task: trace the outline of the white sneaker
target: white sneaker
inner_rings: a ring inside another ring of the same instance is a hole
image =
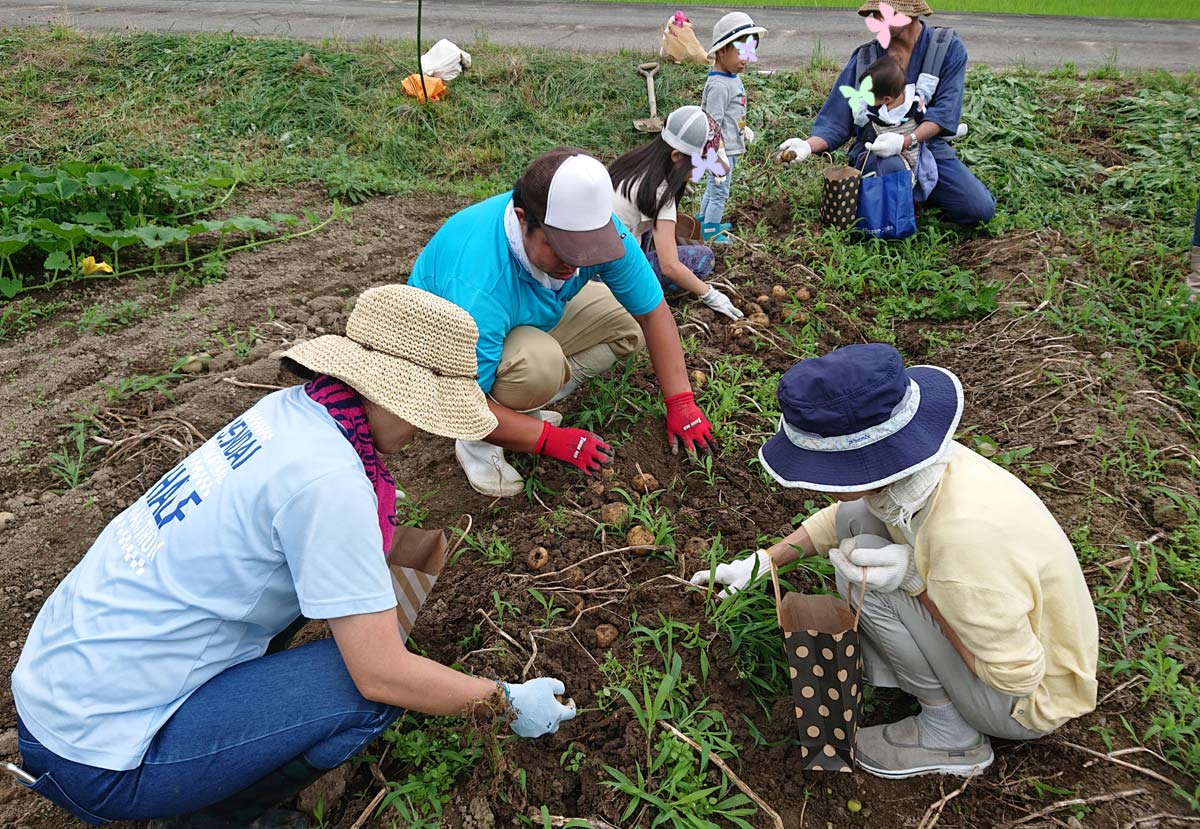
[[[482,494],[494,497],[512,497],[524,491],[524,478],[505,460],[504,451],[501,447],[482,441],[460,440],[455,440],[455,456],[464,471],[471,487]]]

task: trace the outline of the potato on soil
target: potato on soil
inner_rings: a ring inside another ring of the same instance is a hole
[[[197,354],[188,356],[179,364],[178,371],[187,374],[197,374],[202,372],[211,360],[211,357],[207,354]]]
[[[646,526],[638,525],[630,529],[626,536],[626,544],[635,552],[645,554],[655,545],[655,538],[652,532]]]
[[[698,369],[690,372],[690,375],[692,383],[695,388],[701,388],[706,384],[708,377],[706,373]]]
[[[612,624],[601,624],[596,627],[594,632],[596,645],[601,648],[608,648],[615,642],[618,636],[618,631]]]
[[[752,325],[761,327],[770,325],[770,319],[768,315],[761,312],[749,314],[746,318],[748,322]]]
[[[756,301],[760,306],[765,305],[770,302],[772,298],[766,294],[761,294],[757,296]]]
[[[747,315],[761,314],[763,312],[763,308],[757,303],[752,302],[746,304],[743,309]]]
[[[811,298],[811,293],[806,287],[800,287],[795,293],[796,300],[803,302],[808,302]]]
[[[786,288],[780,284],[774,284],[771,290],[772,296],[776,299],[786,299],[788,292]]]
[[[600,512],[600,516],[602,523],[612,526],[617,527],[623,526],[628,519],[629,510],[627,504],[620,502],[609,502],[602,506]]]
[[[632,488],[636,491],[643,494],[647,494],[658,489],[659,484],[656,478],[652,475],[648,473],[637,473],[631,480]]]
[[[548,563],[549,557],[548,551],[545,547],[537,546],[530,550],[527,556],[527,564],[530,570],[535,571],[542,569]]]
[[[709,548],[710,544],[710,540],[702,537],[689,537],[685,543],[684,551],[687,556],[695,558],[700,558]]]

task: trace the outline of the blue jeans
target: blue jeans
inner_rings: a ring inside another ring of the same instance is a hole
[[[938,181],[925,202],[928,206],[940,208],[944,212],[946,219],[954,223],[966,226],[985,223],[995,215],[995,198],[958,158],[953,148],[944,140],[936,139],[928,142],[928,147],[937,163]],[[904,168],[903,160],[899,156],[882,159],[872,155],[868,161],[866,171],[874,170],[880,175]],[[857,167],[861,166],[863,149],[861,142],[854,145],[850,152],[851,164]]]
[[[715,265],[715,256],[711,248],[696,244],[677,245],[677,255],[681,263],[690,270],[698,278],[703,280],[713,273]],[[667,295],[678,294],[682,289],[666,277],[663,273],[657,252],[650,247],[652,239],[652,231],[647,231],[642,238],[642,248],[662,288]]]
[[[191,813],[220,802],[255,783],[298,757],[317,769],[333,769],[350,759],[386,729],[401,712],[398,708],[366,700],[356,689],[333,639],[327,639],[251,660],[228,669],[197,689],[157,733],[139,767],[119,772],[68,761],[44,748],[18,719],[19,745],[24,769],[38,779],[30,788],[86,822],[96,825],[114,820],[143,820]]]
[[[738,159],[738,155],[729,155],[730,170],[726,175],[723,182],[718,183],[711,173],[706,173],[706,186],[701,202],[700,213],[703,224],[718,224],[722,221],[724,210],[730,194],[733,170]]]

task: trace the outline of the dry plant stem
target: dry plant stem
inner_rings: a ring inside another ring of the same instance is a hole
[[[974,768],[959,788],[948,795],[944,794],[941,798],[930,805],[921,819],[918,829],[932,829],[936,826],[945,807],[950,801],[963,793],[970,783],[972,779],[980,773],[978,768]]]
[[[534,576],[530,576],[525,574],[516,574],[523,578],[531,578],[536,580],[540,580],[548,578],[552,576],[560,575],[587,562],[600,557],[616,553],[628,552],[635,549],[642,550],[664,550],[670,548],[660,545],[659,546],[641,547],[627,546],[603,551],[584,558],[562,569],[546,573],[538,574]]]
[[[477,609],[477,611],[487,624],[499,635],[521,651],[528,652],[528,649],[526,648],[497,625],[483,609]]]
[[[385,787],[378,792],[351,826],[350,829],[360,829],[365,823],[389,790]]]
[[[530,657],[523,668],[521,676],[523,682],[538,656],[537,636],[552,633],[571,632],[582,618],[587,614],[623,600],[624,595],[584,609],[578,614],[570,625],[544,629],[535,629],[528,632],[532,648]]]
[[[747,784],[743,782],[717,754],[710,752],[708,756],[742,792],[752,800],[765,813],[770,817],[776,829],[783,829],[784,824],[780,815],[757,795]],[[703,752],[703,748],[693,740],[665,721],[659,721],[659,725],[666,729],[679,739],[683,741],[696,750]]]
[[[1143,774],[1174,788],[1182,788],[1174,781],[1154,771],[1116,758],[1110,755],[1064,740],[1059,743],[1123,767]]]
[[[1125,791],[1096,796],[1088,798],[1075,798],[1058,801],[1045,808],[1020,819],[1006,824],[1006,828],[1022,825],[1042,818],[1056,811],[1073,806],[1081,806],[1131,797],[1147,793],[1145,789],[1133,789]]]
[[[281,390],[288,387],[278,385],[264,384],[241,381],[234,378],[221,378],[221,381],[237,387],[244,388],[272,390]]]

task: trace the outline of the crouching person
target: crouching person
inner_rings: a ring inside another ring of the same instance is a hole
[[[942,368],[919,365],[905,370],[900,354],[888,345],[852,345],[796,365],[781,378],[778,394],[782,415],[779,432],[759,451],[764,467],[781,485],[826,493],[836,500],[772,548],[715,569],[713,580],[733,592],[767,570],[767,556],[780,566],[805,555],[828,554],[836,572],[838,590],[860,611],[865,680],[878,687],[898,687],[918,698],[921,713],[895,723],[861,729],[857,738],[857,762],[874,775],[896,779],[931,773],[965,775],[992,764],[989,736],[1012,740],[1036,739],[1095,708],[1098,629],[1093,603],[1070,542],[1042,501],[1014,475],[952,440],[964,406],[958,378]],[[692,582],[708,583],[710,571],[700,571]]]
[[[349,319],[345,336],[327,335],[291,348],[284,364],[309,381],[268,395],[196,450],[112,521],[46,602],[34,623],[12,679],[25,784],[87,823],[169,817],[166,827],[303,827],[305,816],[273,808],[366,747],[405,709],[454,716],[489,700],[488,711],[511,705],[513,731],[527,738],[553,732],[575,712],[555,699],[563,683],[547,677],[511,685],[462,673],[405,650],[387,559],[395,523],[396,484],[378,455],[398,452],[418,431],[476,440],[497,427],[476,380],[476,328],[466,311],[414,287],[386,286],[364,292]],[[328,620],[334,637],[281,651],[267,646],[299,616]]]

